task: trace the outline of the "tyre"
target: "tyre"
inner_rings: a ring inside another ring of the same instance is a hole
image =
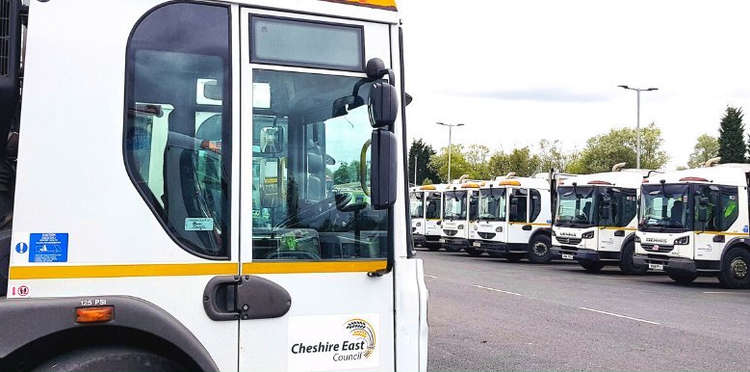
[[[530,243],[528,257],[530,262],[538,264],[548,263],[552,259],[553,255],[551,248],[551,243],[550,238],[542,234],[538,234],[533,237]]]
[[[476,249],[476,248],[470,247],[464,248],[464,250],[467,254],[468,254],[473,257],[478,257],[482,255],[483,253],[484,252]]]
[[[127,347],[111,346],[107,347],[93,347],[76,350],[53,358],[36,367],[32,372],[123,372],[128,371],[151,372],[187,372],[186,368],[170,359],[148,351]]]
[[[596,273],[600,272],[604,265],[602,262],[596,261],[580,261],[579,263],[587,272],[592,273]]]
[[[445,250],[448,252],[454,253],[462,251],[461,250],[461,248],[452,247],[448,245],[444,245]]]
[[[501,253],[495,252],[488,252],[489,256],[493,258],[502,258],[505,256]]]
[[[667,274],[672,280],[681,285],[687,285],[693,282],[698,276],[698,274],[692,274],[688,273],[680,272],[667,271]]]
[[[750,288],[750,252],[746,249],[742,247],[734,247],[725,256],[721,264],[721,270],[719,274],[719,279],[722,286],[732,289],[745,289]]]
[[[437,251],[440,249],[440,245],[436,243],[425,243],[425,247],[430,251]]]
[[[648,267],[644,265],[635,265],[633,261],[634,247],[634,242],[631,241],[625,245],[622,249],[621,255],[620,268],[623,273],[630,275],[642,275],[646,273],[648,269]]]

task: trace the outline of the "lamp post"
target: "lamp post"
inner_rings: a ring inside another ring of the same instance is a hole
[[[641,143],[640,120],[640,96],[641,92],[648,91],[655,91],[659,88],[633,88],[626,85],[618,85],[618,87],[628,90],[635,91],[637,96],[637,161],[636,168],[639,169],[641,168],[640,163],[641,165]]]
[[[444,126],[448,127],[449,131],[448,157],[448,183],[451,183],[451,164],[452,144],[452,129],[455,127],[460,127],[466,125],[461,123],[455,124],[448,124],[441,122],[437,122],[438,125]]]

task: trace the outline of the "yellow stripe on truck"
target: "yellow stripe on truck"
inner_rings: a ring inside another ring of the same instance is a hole
[[[391,10],[397,10],[396,1],[394,0],[325,0],[325,1],[363,6]]]
[[[238,263],[202,263],[200,264],[145,264],[123,265],[95,265],[73,266],[12,266],[9,271],[9,280],[81,278],[102,278],[135,277],[182,276],[223,275],[236,275],[239,270]]]

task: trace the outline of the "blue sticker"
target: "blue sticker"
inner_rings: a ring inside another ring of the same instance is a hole
[[[29,262],[67,262],[68,258],[68,233],[32,233],[30,236]]]
[[[26,253],[28,249],[28,245],[25,243],[21,242],[16,245],[15,249],[17,253],[22,254]]]
[[[745,225],[743,228],[743,232],[747,233],[750,232],[750,229],[748,225]]]

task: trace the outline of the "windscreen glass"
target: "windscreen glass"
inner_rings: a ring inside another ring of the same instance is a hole
[[[412,218],[424,218],[424,194],[420,192],[410,193],[410,213]]]
[[[467,191],[449,191],[444,193],[444,219],[466,219],[467,215]]]
[[[484,189],[480,191],[479,208],[479,213],[478,217],[480,220],[497,221],[505,221],[507,208],[506,207],[507,200],[506,199],[506,189],[502,188],[493,188],[491,189]]]
[[[595,208],[594,187],[588,186],[576,187],[570,186],[558,187],[558,204],[555,225],[559,226],[578,227],[583,227],[595,225]]]
[[[644,185],[642,186],[639,230],[640,229],[644,231],[659,232],[687,231],[691,229],[692,222],[688,217],[688,206],[690,186],[686,184],[660,184],[658,185]]]

